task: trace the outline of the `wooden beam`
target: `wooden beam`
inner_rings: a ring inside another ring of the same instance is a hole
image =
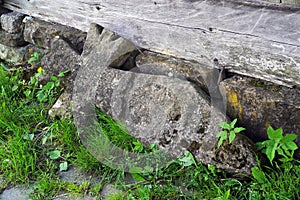
[[[259,1],[249,0],[244,1],[236,0],[219,1],[213,0],[122,0],[20,0],[3,0],[4,7],[47,20],[75,27],[87,32],[90,23],[96,23],[130,40],[138,46],[158,52],[190,60],[194,60],[213,68],[216,61],[221,65],[234,72],[271,81],[279,84],[300,85],[300,7],[292,7],[277,6]]]
[[[300,1],[298,0],[264,0],[267,1],[276,3],[280,3],[288,5],[292,5],[297,6],[295,5],[299,6],[300,5]]]

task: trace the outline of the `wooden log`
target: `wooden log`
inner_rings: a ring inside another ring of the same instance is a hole
[[[147,1],[141,0],[87,0],[83,1],[79,0],[50,0],[3,0],[5,7],[13,10],[44,19],[75,27],[82,30],[87,31],[90,23],[96,23],[130,40],[138,46],[158,52],[190,60],[194,60],[211,67],[216,67],[216,61],[230,71],[241,74],[291,86],[300,85],[300,35],[299,31],[300,23],[300,7],[275,6],[270,3],[262,3],[262,1],[248,0],[244,1],[238,0],[217,1],[213,0],[151,0]]]

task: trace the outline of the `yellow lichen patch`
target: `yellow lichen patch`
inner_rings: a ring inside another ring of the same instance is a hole
[[[234,114],[238,115],[238,116],[241,121],[242,117],[242,113],[243,109],[241,104],[240,103],[239,98],[238,100],[238,96],[234,91],[230,91],[232,92],[229,92],[228,96],[228,100],[233,109]]]

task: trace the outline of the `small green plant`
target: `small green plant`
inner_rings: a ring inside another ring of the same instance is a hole
[[[37,97],[38,101],[44,103],[52,100],[54,95],[56,96],[57,92],[58,94],[58,89],[60,85],[60,82],[56,76],[51,76],[51,80],[53,81],[49,81],[46,85],[42,86],[40,90],[37,93]]]
[[[269,140],[268,140],[261,142],[256,143],[257,145],[259,150],[263,150],[261,151],[266,154],[271,164],[272,164],[273,160],[275,157],[276,153],[281,156],[280,161],[283,162],[287,162],[293,160],[294,151],[298,148],[295,142],[293,141],[297,138],[297,134],[286,134],[284,137],[282,128],[277,129],[275,130],[270,126],[269,125],[267,132],[267,133]]]
[[[230,189],[228,190],[224,193],[225,194],[220,197],[214,198],[214,200],[228,200],[230,197]]]
[[[54,101],[60,92],[60,82],[59,77],[63,77],[64,76],[66,72],[61,72],[57,77],[55,76],[51,76],[51,81],[49,81],[44,85],[40,85],[39,87],[39,83],[38,79],[41,75],[45,75],[46,74],[44,70],[40,67],[37,69],[37,73],[34,74],[31,78],[26,87],[27,88],[24,92],[25,96],[29,99],[31,99],[35,97],[37,98],[38,102],[43,103],[49,102],[50,104],[54,103]]]
[[[59,150],[55,149],[57,150],[50,151],[47,153],[48,155],[51,160],[56,160],[62,158],[62,155],[61,157],[62,152],[63,151]],[[59,167],[59,171],[66,171],[68,168],[68,162],[66,161],[62,162],[60,162]]]
[[[263,184],[267,183],[268,181],[263,170],[262,170],[260,166],[256,166],[251,169],[253,178],[258,182],[258,183]]]
[[[185,151],[184,156],[180,156],[178,159],[178,163],[183,166],[186,167],[193,165],[197,166],[197,164],[195,160],[193,155],[189,151]]]
[[[41,64],[40,63],[40,57],[38,52],[34,52],[31,56],[27,62],[33,66]]]
[[[236,136],[236,134],[246,129],[242,127],[234,127],[237,121],[237,119],[235,119],[229,124],[225,122],[220,123],[219,125],[223,130],[218,133],[217,136],[219,139],[218,144],[218,148],[220,148],[220,147],[223,143],[225,141],[228,139],[229,144],[232,143]]]

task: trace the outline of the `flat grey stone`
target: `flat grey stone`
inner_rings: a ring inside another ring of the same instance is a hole
[[[68,193],[62,193],[64,194],[60,194],[52,198],[52,200],[97,200],[97,197],[94,197],[87,195],[83,197],[77,196],[72,195]]]
[[[29,196],[31,189],[30,189],[23,187],[15,187],[17,188],[13,188],[5,190],[4,190],[2,194],[0,194],[0,199],[3,200],[30,200]]]
[[[100,179],[91,175],[89,175],[83,171],[75,167],[72,167],[66,171],[62,172],[59,173],[60,178],[62,181],[71,182],[78,185],[81,185],[83,181],[88,181],[92,184],[95,184],[101,181]]]
[[[24,26],[23,22],[22,22],[25,16],[24,14],[16,12],[9,12],[11,13],[2,14],[0,19],[1,21],[1,25],[2,29],[9,33],[18,33],[22,32]]]
[[[89,175],[83,171],[75,167],[72,167],[67,170],[68,171],[61,172],[59,173],[60,179],[60,180],[73,183],[77,185],[81,185],[84,181],[87,181],[91,183],[91,185],[98,183],[101,181],[100,179],[92,175]],[[98,198],[87,195],[83,196],[84,197],[79,196],[75,196],[68,193],[62,193],[53,198],[53,200],[95,200]]]

